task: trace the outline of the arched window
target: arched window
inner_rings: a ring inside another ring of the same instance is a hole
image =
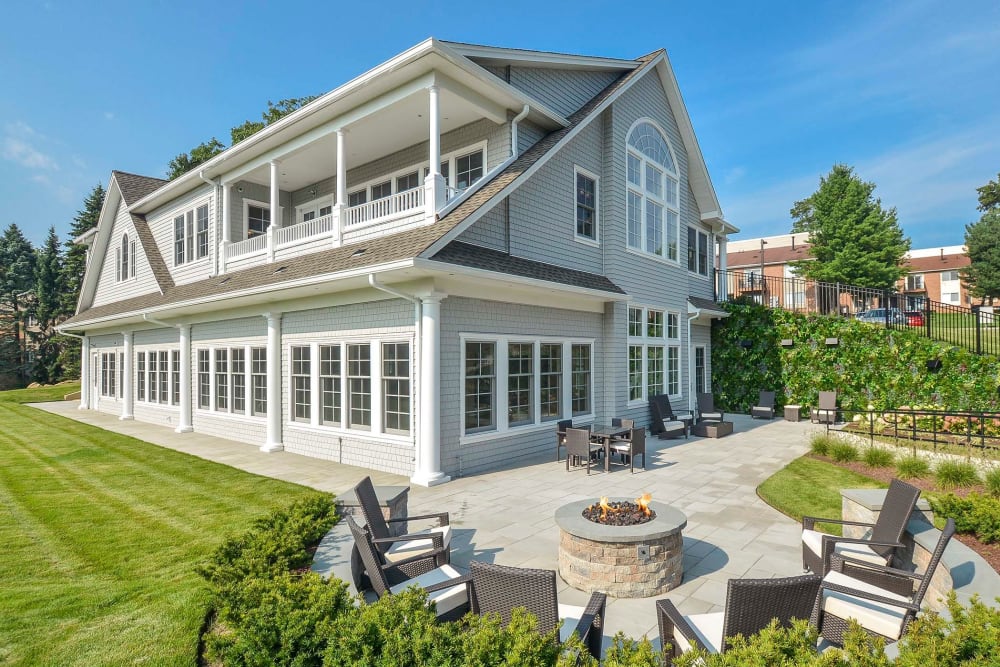
[[[627,243],[629,248],[661,257],[674,262],[678,261],[679,219],[678,170],[667,140],[652,122],[644,120],[636,123],[628,134],[627,142]]]
[[[120,267],[120,279],[125,281],[129,276],[130,261],[129,242],[128,234],[123,234],[121,242],[120,255],[121,266]]]
[[[122,234],[120,247],[116,249],[116,277],[119,282],[135,277],[136,267],[136,245],[135,240],[130,240],[128,234]]]

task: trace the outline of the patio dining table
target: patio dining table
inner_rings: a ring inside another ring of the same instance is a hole
[[[620,426],[616,426],[605,424],[596,424],[591,427],[591,437],[592,441],[598,441],[603,444],[604,452],[604,468],[606,473],[610,471],[609,463],[610,457],[610,444],[613,438],[628,434],[631,429]]]

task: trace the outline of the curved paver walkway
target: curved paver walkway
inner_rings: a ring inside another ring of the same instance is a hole
[[[555,463],[552,458],[518,463],[516,467],[459,479],[434,488],[411,487],[409,507],[410,514],[448,510],[454,527],[453,562],[462,567],[472,558],[518,566],[556,569],[558,536],[553,512],[563,503],[605,495],[631,497],[650,491],[657,500],[675,505],[689,516],[685,532],[684,583],[666,595],[686,614],[720,610],[725,599],[727,579],[738,577],[769,577],[801,574],[799,524],[773,510],[756,496],[756,487],[771,474],[808,449],[808,434],[815,428],[807,422],[759,421],[736,415],[734,435],[716,440],[703,438],[651,440],[648,469],[632,475],[626,469],[613,467],[610,474],[593,470],[589,478],[582,469],[566,472],[563,463]],[[75,402],[36,404],[40,409],[251,472],[338,493],[350,488],[368,473],[376,484],[408,485],[406,478],[287,453],[262,453],[254,446],[195,433],[177,434],[168,428],[135,421],[120,421],[112,415],[77,410]],[[606,640],[621,630],[632,636],[657,636],[653,599],[611,599],[607,611]],[[560,582],[560,602],[585,605],[586,595]]]

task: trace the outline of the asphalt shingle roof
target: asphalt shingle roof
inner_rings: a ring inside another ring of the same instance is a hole
[[[168,183],[169,181],[162,179],[134,174],[122,171],[114,170],[112,173],[122,193],[124,199],[127,206],[130,206]]]

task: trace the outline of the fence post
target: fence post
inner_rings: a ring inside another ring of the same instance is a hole
[[[975,352],[977,355],[982,354],[981,325],[981,319],[980,315],[981,311],[980,306],[974,305],[972,308],[972,313],[975,319]]]
[[[840,303],[840,297],[841,291],[839,281],[835,285],[835,296],[834,294],[836,312],[840,315],[844,315],[841,310]]]
[[[931,302],[929,298],[924,298],[924,304],[925,308],[924,317],[925,334],[927,338],[931,338]]]
[[[890,323],[890,312],[891,310],[889,304],[889,289],[883,290],[883,294],[885,318],[885,325],[888,330]]]

